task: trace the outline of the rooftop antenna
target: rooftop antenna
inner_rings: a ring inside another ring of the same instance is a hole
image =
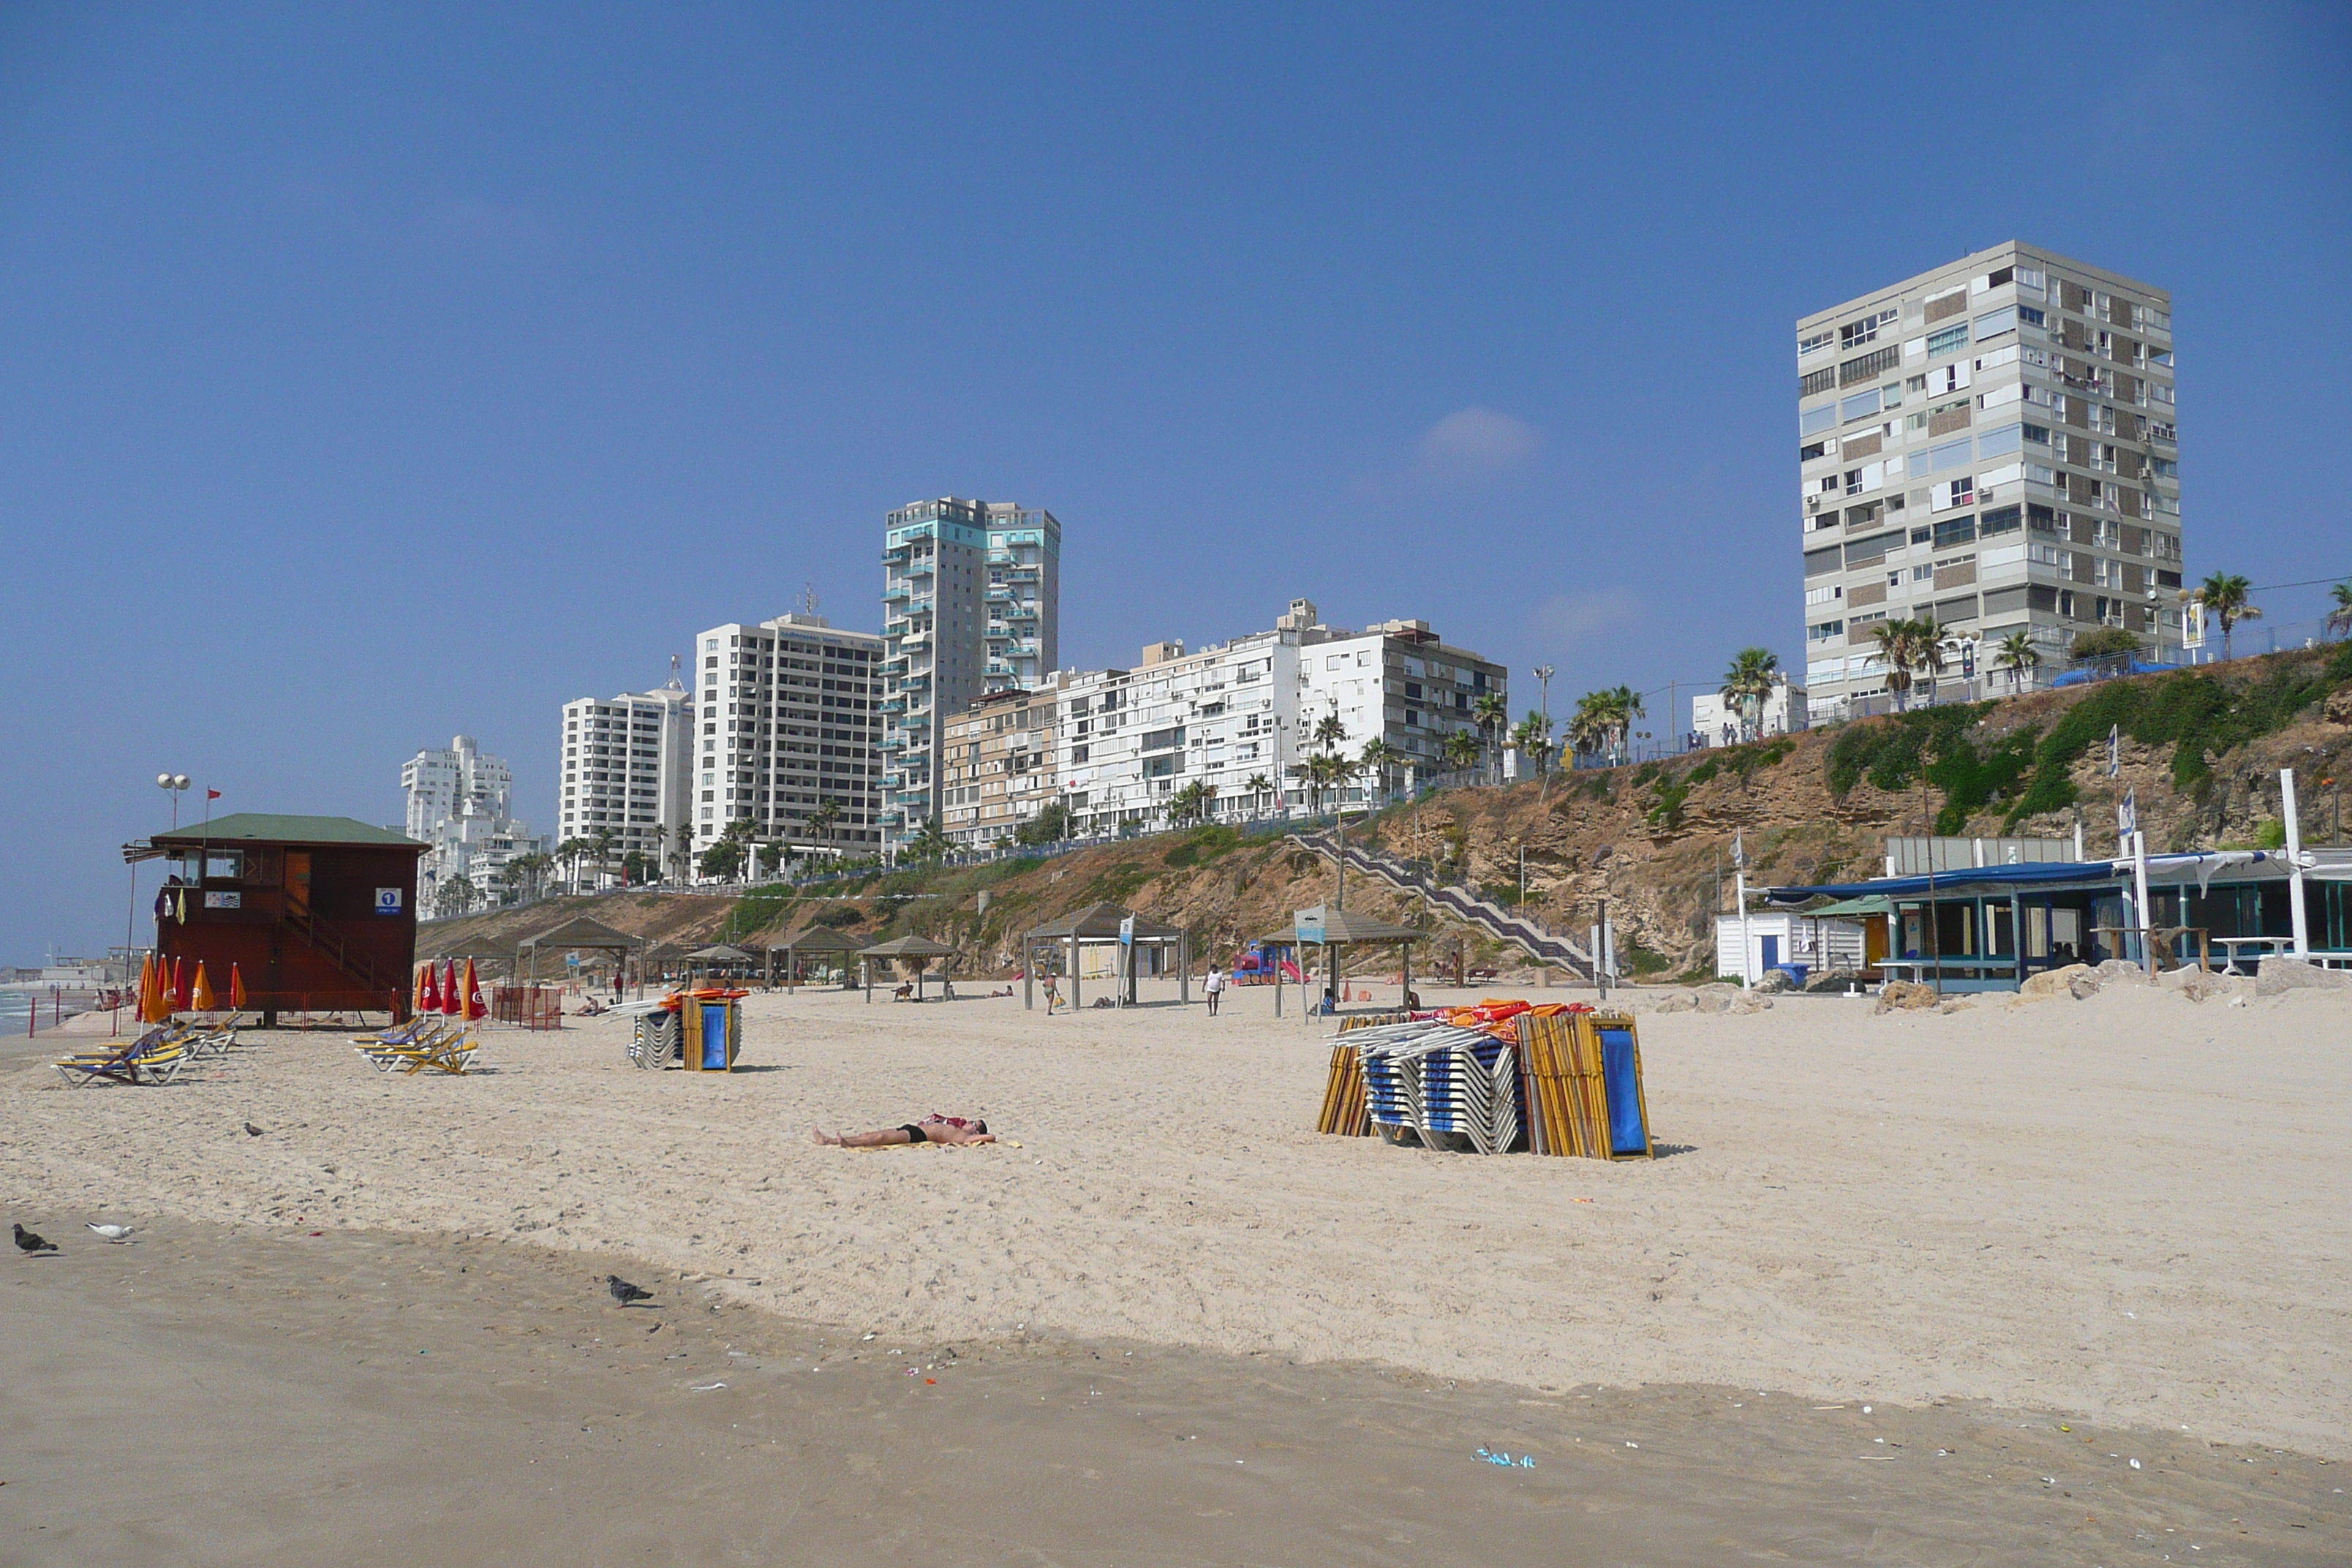
[[[805,613],[814,616],[818,612],[818,596],[812,582],[805,584],[803,598]]]
[[[671,689],[683,690],[680,676],[681,657],[674,653],[670,656],[671,672],[669,686]]]

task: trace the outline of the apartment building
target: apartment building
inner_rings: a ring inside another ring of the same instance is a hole
[[[563,705],[558,841],[594,840],[609,829],[614,855],[644,854],[674,876],[681,830],[688,821],[687,790],[691,761],[691,729],[694,714],[691,693],[676,676],[663,689],[605,699],[580,699]]]
[[[1059,797],[1057,701],[1067,677],[1057,676],[1037,691],[1007,689],[987,693],[946,725],[942,755],[940,820],[950,839],[960,846],[983,846],[1005,841]]]
[[[942,498],[912,504],[887,514],[885,536],[884,627],[881,826],[887,839],[910,834],[941,811],[938,770],[947,724],[987,690],[1037,687],[1054,671],[1058,657],[1058,580],[1062,527],[1049,511],[1007,503]]]
[[[690,785],[694,851],[698,855],[723,837],[731,822],[750,821],[754,839],[850,854],[876,854],[881,846],[880,762],[883,637],[835,628],[821,616],[796,612],[755,624],[731,623],[706,629],[696,639],[699,694]]]
[[[1300,599],[1269,629],[1190,652],[1177,640],[1150,644],[1132,668],[1064,673],[1052,689],[1027,694],[1027,752],[1035,756],[1045,700],[1054,705],[1051,759],[1030,763],[1024,796],[1009,814],[992,815],[987,731],[959,732],[959,744],[978,749],[950,759],[953,767],[977,763],[979,774],[948,781],[951,809],[978,811],[954,823],[958,837],[986,844],[1055,796],[1068,806],[1075,833],[1092,835],[1163,825],[1173,795],[1194,782],[1210,787],[1209,816],[1234,819],[1284,813],[1307,801],[1293,772],[1312,745],[1311,727],[1326,714],[1337,712],[1348,732],[1337,749],[1357,757],[1374,738],[1386,740],[1400,758],[1385,785],[1391,792],[1443,769],[1438,753],[1448,732],[1473,726],[1475,700],[1489,691],[1507,696],[1505,670],[1475,654],[1444,645],[1423,621],[1392,621],[1359,632],[1324,626],[1311,601]],[[1359,803],[1381,787],[1369,779],[1349,788],[1346,799]],[[980,721],[1007,710],[983,700],[970,715]]]
[[[528,824],[511,816],[512,772],[504,759],[480,751],[472,736],[457,735],[447,749],[424,749],[402,766],[401,782],[406,798],[404,830],[407,837],[432,847],[419,861],[419,905],[425,912],[440,912],[448,900],[443,891],[462,879],[471,889],[470,903],[498,903],[505,868],[515,859],[547,847],[544,840],[532,835]]]
[[[2130,629],[2158,659],[2179,656],[2183,561],[2170,294],[2164,289],[2014,241],[1969,256],[1798,321],[1797,341],[1807,687],[1813,716],[1831,717],[1887,688],[1874,629],[1891,618],[1935,617],[1958,661],[1990,667],[1997,642],[2021,629],[2053,668],[2079,632],[2102,626]]]

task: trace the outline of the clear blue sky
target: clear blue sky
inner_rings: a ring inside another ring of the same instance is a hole
[[[943,492],[1045,505],[1065,521],[1064,662],[1127,663],[1144,640],[1253,630],[1305,593],[1336,623],[1411,615],[1515,668],[1557,663],[1553,708],[1591,686],[1709,679],[1747,642],[1801,659],[1791,325],[1797,316],[1989,244],[2022,237],[2175,290],[2189,567],[2284,583],[2352,571],[2344,458],[2352,425],[2352,25],[2343,5],[2204,7],[1192,7],[1153,19],[1136,7],[452,7],[11,5],[0,11],[0,495],[8,573],[1,624],[17,757],[0,784],[0,960],[121,941],[127,880],[115,847],[166,821],[156,771],[186,771],[234,807],[397,817],[400,761],[463,730],[516,763],[523,813],[550,823],[558,703],[656,683],[698,626],[782,613],[811,582],[837,624],[875,627],[883,512]],[[2281,623],[2315,616],[2316,589],[2266,597]]]

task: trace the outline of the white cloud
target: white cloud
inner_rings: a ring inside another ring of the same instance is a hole
[[[1421,460],[1425,467],[1458,472],[1481,472],[1504,468],[1530,458],[1541,445],[1540,432],[1524,421],[1487,408],[1467,407],[1444,416],[1422,436],[1418,444]]]
[[[1552,596],[1538,606],[1529,618],[1528,632],[1538,647],[1564,647],[1640,623],[1643,607],[1638,595],[1625,587],[1614,587],[1595,592]]]

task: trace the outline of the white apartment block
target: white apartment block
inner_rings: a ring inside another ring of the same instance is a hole
[[[2052,672],[2078,632],[2101,626],[2128,628],[2162,661],[2179,656],[2183,563],[2170,295],[2166,290],[2012,241],[1801,320],[1797,331],[1807,687],[1817,719],[1886,689],[1873,628],[1890,618],[1935,617],[1950,647],[1987,672],[1993,642],[2024,629]]]
[[[1790,681],[1783,672],[1774,672],[1770,690],[1755,711],[1753,738],[1786,734],[1804,730],[1810,722],[1807,689]],[[1691,727],[1703,745],[1718,746],[1739,743],[1749,719],[1740,704],[1716,692],[1705,692],[1692,698]]]
[[[500,874],[510,861],[544,847],[526,824],[511,818],[512,770],[502,758],[480,752],[473,737],[458,734],[446,750],[424,749],[402,766],[401,782],[406,799],[404,829],[408,838],[432,846],[419,864],[419,908],[427,914],[439,910],[441,888],[463,877],[474,887],[477,903],[487,905],[499,900]]]
[[[790,614],[757,624],[733,623],[707,629],[697,637],[698,716],[691,784],[693,847],[697,855],[720,839],[730,822],[749,820],[754,840],[858,855],[877,853],[881,846],[880,763],[883,638],[873,634],[835,629],[815,614]]]
[[[1282,815],[1308,802],[1294,771],[1312,744],[1307,736],[1321,717],[1336,711],[1349,732],[1338,749],[1357,757],[1375,737],[1393,747],[1401,758],[1386,784],[1391,793],[1445,769],[1438,751],[1454,729],[1475,729],[1475,703],[1488,691],[1507,697],[1505,670],[1479,656],[1444,645],[1423,621],[1394,621],[1358,632],[1322,626],[1312,603],[1301,598],[1270,629],[1189,653],[1179,641],[1150,645],[1134,668],[1062,673],[1026,700],[986,698],[971,708],[943,757],[940,794],[949,837],[974,846],[1002,840],[1056,795],[1069,808],[1074,834],[1089,836],[1163,826],[1174,794],[1195,782],[1210,785],[1213,820]],[[1030,709],[1042,697],[1056,703],[1053,727],[1005,721],[1013,706]],[[1344,793],[1349,804],[1362,803],[1377,787],[1365,779]]]
[[[892,840],[940,816],[937,765],[945,743],[945,726],[987,690],[1037,687],[1051,676],[1058,658],[1058,575],[1062,528],[1049,511],[1007,503],[942,498],[899,508],[886,519],[884,615],[882,828]]]
[[[594,840],[609,829],[614,856],[636,853],[651,858],[669,879],[677,876],[677,852],[688,816],[687,796],[694,710],[690,693],[675,677],[666,688],[644,693],[625,693],[608,700],[583,699],[563,705],[559,841]]]

